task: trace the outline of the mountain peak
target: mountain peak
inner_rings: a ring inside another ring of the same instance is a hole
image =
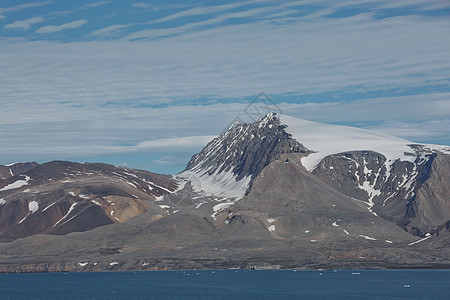
[[[243,197],[253,177],[258,175],[269,163],[279,158],[281,154],[296,152],[308,152],[301,144],[292,139],[290,135],[284,131],[284,127],[275,113],[269,113],[257,122],[249,124],[241,123],[231,126],[228,130],[212,141],[198,154],[194,155],[188,164],[186,170],[178,175],[190,179],[197,191],[210,195],[220,195],[225,197],[238,198]],[[230,189],[231,186],[239,188],[234,190]]]

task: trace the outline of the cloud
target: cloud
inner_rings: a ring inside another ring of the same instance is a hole
[[[60,25],[59,26],[49,25],[42,27],[37,30],[36,29],[36,33],[42,34],[46,34],[60,31],[70,29],[77,28],[81,26],[82,26],[88,22],[89,21],[82,19],[78,20]]]
[[[5,8],[0,8],[0,14],[6,13],[8,12],[19,11],[27,8],[38,7],[52,4],[55,2],[51,1],[46,1],[42,2],[39,2],[27,3]]]
[[[5,16],[0,14],[0,20],[5,18]]]
[[[449,17],[412,15],[394,16],[380,20],[374,18],[375,9],[392,1],[366,1],[372,8],[350,17],[326,17],[331,13],[362,1],[345,0],[332,7],[319,0],[320,9],[312,9],[298,17],[291,12],[299,5],[316,2],[292,1],[277,5],[270,3],[266,6],[250,5],[230,10],[219,10],[195,23],[177,13],[168,16],[182,25],[174,27],[167,21],[156,24],[141,23],[138,32],[133,32],[132,24],[111,24],[92,33],[85,41],[62,43],[51,41],[0,40],[0,70],[9,76],[0,76],[0,94],[3,100],[0,115],[1,159],[20,160],[19,156],[38,160],[124,153],[134,157],[140,153],[162,153],[167,156],[181,150],[187,156],[200,150],[206,139],[221,132],[236,117],[247,120],[244,111],[248,101],[264,90],[286,114],[317,121],[354,125],[396,134],[411,140],[436,143],[450,141],[450,133],[447,124],[450,119],[450,40],[442,38],[449,35]],[[116,37],[120,35],[124,38],[99,41],[94,38],[110,35]],[[184,15],[199,13],[208,14],[208,9],[184,11]],[[420,10],[429,9],[439,2],[424,2]],[[44,31],[62,30],[61,26],[46,26]],[[159,160],[153,156],[149,161]]]
[[[16,102],[67,101],[113,103],[123,103],[151,105],[165,99],[172,102],[202,98],[214,98],[241,99],[252,96],[262,90],[271,95],[294,94],[302,101],[307,101],[310,94],[342,92],[350,94],[416,90],[433,86],[432,91],[438,91],[450,83],[450,41],[441,38],[448,34],[448,19],[438,18],[432,21],[424,17],[400,17],[376,22],[366,16],[362,18],[332,19],[317,23],[313,22],[306,27],[300,22],[274,26],[270,23],[242,24],[211,29],[160,40],[153,40],[139,43],[121,40],[117,41],[61,44],[48,42],[0,43],[0,53],[4,58],[1,63],[2,70],[11,75],[0,80],[0,91],[4,98]],[[172,34],[172,29],[164,34]],[[26,62],[22,57],[30,57]]]
[[[153,23],[159,23],[166,22],[180,18],[185,17],[202,15],[220,12],[247,5],[253,2],[248,1],[245,2],[237,3],[221,5],[209,6],[205,6],[197,7],[181,11],[158,19],[153,21]]]
[[[424,94],[393,97],[385,97],[365,98],[353,101],[340,101],[317,103],[312,102],[299,104],[291,103],[283,103],[279,104],[283,111],[298,117],[322,122],[343,123],[349,122],[356,123],[385,122],[391,120],[395,120],[405,122],[425,122],[431,119],[450,119],[450,93],[433,93],[431,94]],[[448,134],[450,138],[450,132]]]
[[[128,25],[122,24],[117,24],[115,25],[111,25],[104,28],[99,29],[89,34],[90,37],[99,36],[103,36],[103,37],[107,36],[111,36],[123,29],[127,28],[133,25],[126,24]]]
[[[41,17],[35,17],[20,21],[16,21],[12,23],[5,25],[5,28],[12,29],[17,29],[28,30],[32,24],[33,25],[39,23],[44,22],[44,19]]]
[[[138,2],[134,3],[130,6],[137,8],[146,8],[150,7],[150,5],[142,2]]]
[[[367,126],[364,128],[396,136],[398,136],[418,142],[423,141],[425,142],[431,139],[445,139],[450,142],[448,128],[450,128],[450,120],[445,119],[443,120],[433,120],[421,122],[414,122],[390,121],[381,122],[381,123],[377,125]]]
[[[190,136],[186,137],[172,138],[163,139],[159,139],[141,142],[134,148],[139,149],[157,149],[180,148],[195,148],[200,145],[204,146],[216,136]]]
[[[231,19],[242,18],[248,18],[257,16],[264,13],[272,11],[274,9],[266,7],[261,8],[256,8],[243,11],[236,12],[225,14],[202,21],[189,23],[176,27],[172,28],[152,29],[148,29],[135,32],[125,38],[131,40],[142,39],[155,39],[175,35],[179,35],[184,33],[193,31],[200,28],[205,27],[223,22]]]
[[[101,1],[92,3],[86,5],[86,7],[93,8],[91,7],[96,7],[110,3],[112,2],[110,1]]]

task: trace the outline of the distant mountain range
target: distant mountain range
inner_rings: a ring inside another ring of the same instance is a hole
[[[357,128],[312,122],[272,113],[252,124],[236,123],[192,157],[184,171],[175,175],[164,175],[106,164],[57,161],[42,164],[20,163],[0,167],[0,272],[132,270],[236,268],[449,268],[450,262],[450,146],[418,144],[402,139]]]

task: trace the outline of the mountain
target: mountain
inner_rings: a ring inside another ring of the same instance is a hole
[[[185,170],[177,175],[164,175],[103,164],[82,164],[58,161],[37,165],[0,180],[0,271],[7,272],[48,271],[76,271],[229,268],[448,268],[450,264],[450,215],[449,182],[450,146],[418,144],[387,135],[356,128],[313,122],[271,113],[253,124],[236,123],[211,142],[189,161]]]
[[[34,162],[28,162],[26,163],[14,163],[6,166],[0,165],[0,180],[7,179],[16,175],[19,175],[39,165],[38,163]]]
[[[53,234],[66,234],[72,232],[81,232],[105,225],[124,221],[151,209],[161,212],[161,208],[154,203],[157,198],[164,194],[175,190],[177,184],[170,175],[162,175],[103,164],[83,164],[60,161],[56,161],[36,166],[25,172],[0,181],[0,241],[10,241],[15,239],[42,233]]]

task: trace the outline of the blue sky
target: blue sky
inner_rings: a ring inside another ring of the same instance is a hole
[[[446,0],[428,0],[256,1],[64,1],[60,0],[38,1],[2,0],[0,4],[0,164],[33,160],[41,162],[57,159],[111,163],[165,173],[174,173],[182,170],[190,157],[237,118],[250,122],[244,108],[263,90],[285,114],[316,121],[357,126],[400,136],[415,142],[450,144],[450,2]]]

